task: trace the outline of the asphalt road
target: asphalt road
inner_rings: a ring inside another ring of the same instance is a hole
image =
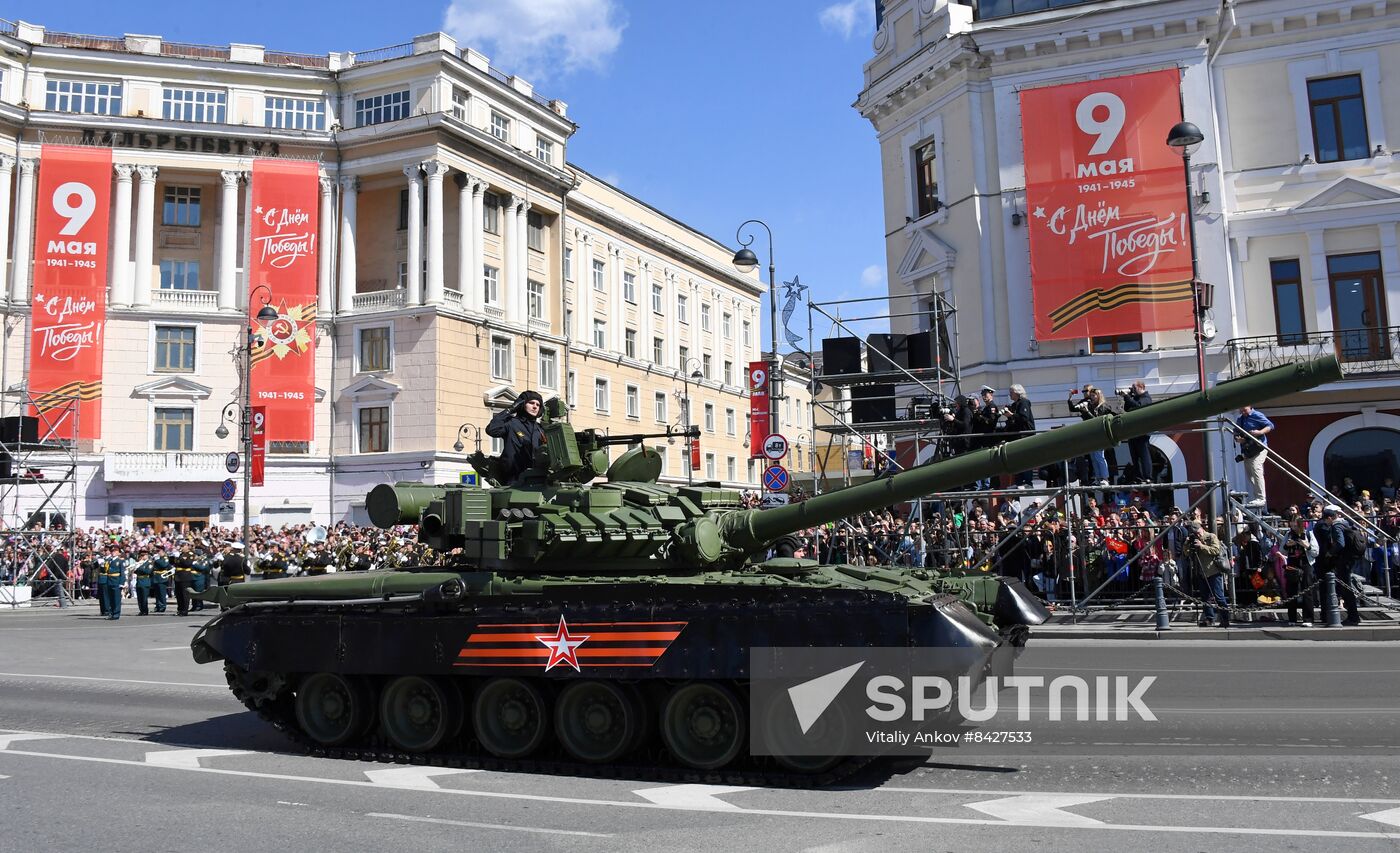
[[[1036,641],[1018,663],[1019,675],[1156,675],[1144,699],[1158,720],[1107,723],[1049,722],[1045,706],[1032,703],[1029,720],[1017,721],[1013,702],[982,729],[1030,731],[1031,744],[939,749],[929,760],[883,763],[836,789],[809,791],[732,788],[449,770],[318,759],[300,754],[228,695],[218,667],[193,664],[186,645],[199,620],[168,615],[101,620],[92,609],[0,612],[0,851],[263,851],[270,848],[344,851],[497,849],[644,850],[698,849],[996,851],[1111,849],[1170,851],[1384,850],[1400,842],[1400,643]]]

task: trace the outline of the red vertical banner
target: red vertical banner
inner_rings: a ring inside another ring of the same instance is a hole
[[[693,472],[699,471],[701,463],[700,439],[697,437],[689,439],[690,470]]]
[[[251,434],[249,467],[250,475],[250,486],[264,486],[267,434],[267,406],[253,406],[251,410]]]
[[[764,361],[753,361],[748,366],[748,385],[750,396],[749,426],[750,434],[750,458],[763,458],[762,447],[768,436],[770,423],[769,376],[770,365]]]
[[[45,145],[41,149],[33,255],[33,309],[28,385],[36,403],[40,438],[95,439],[101,436],[101,407],[110,203],[113,163],[112,149]],[[72,422],[72,401],[79,401],[77,430]]]
[[[252,171],[251,268],[249,302],[250,324],[262,341],[252,357],[252,402],[266,409],[270,441],[312,441],[314,425],[314,405],[319,183],[319,166],[315,162],[256,159]],[[278,313],[276,319],[265,322],[257,320],[257,313],[268,304]]]
[[[1047,340],[1108,336],[1192,328],[1192,276],[1189,213],[1181,158],[1165,144],[1169,130],[1181,119],[1179,70],[1167,70],[1025,90],[1020,93],[1036,339]]]

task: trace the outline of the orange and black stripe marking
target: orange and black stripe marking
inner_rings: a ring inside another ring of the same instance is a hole
[[[522,667],[539,666],[549,669],[562,663],[567,668],[651,667],[661,657],[686,626],[687,622],[591,622],[565,623],[562,619],[557,622],[485,624],[477,625],[460,650],[454,665],[460,667]]]
[[[1188,281],[1149,284],[1137,282],[1131,282],[1106,289],[1096,288],[1085,291],[1049,312],[1053,330],[1058,330],[1094,311],[1107,311],[1134,303],[1166,303],[1193,300],[1192,283]]]

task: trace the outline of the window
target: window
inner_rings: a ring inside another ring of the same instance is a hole
[[[483,268],[483,298],[486,305],[499,305],[499,269],[486,264]]]
[[[626,417],[633,419],[640,419],[640,392],[638,387],[630,385],[625,388],[625,395]]]
[[[163,117],[167,120],[190,122],[205,122],[224,123],[226,119],[227,92],[220,90],[213,90],[164,87],[163,92]]]
[[[715,430],[715,406],[711,403],[704,403],[704,424],[706,432],[713,433]]]
[[[1091,352],[1096,353],[1120,353],[1141,351],[1143,347],[1142,335],[1140,333],[1116,336],[1096,337],[1091,339]]]
[[[543,215],[537,212],[529,211],[527,215],[527,244],[530,249],[543,252],[544,248],[544,228]]]
[[[564,324],[565,334],[569,335],[574,328],[574,312],[572,308],[565,308],[564,313]]]
[[[677,321],[684,324],[689,324],[688,313],[688,297],[683,294],[677,295]]]
[[[751,323],[746,320],[741,322],[742,344],[746,353],[751,346],[752,342],[752,334]]]
[[[687,361],[689,360],[688,347],[683,345],[678,347],[678,361],[677,366],[683,371],[688,371]]]
[[[916,209],[919,217],[939,211],[941,205],[937,197],[938,189],[936,174],[936,148],[934,140],[929,140],[914,147]]]
[[[490,130],[492,135],[499,140],[505,142],[509,142],[511,122],[509,118],[497,112],[492,111],[491,116],[491,125]]]
[[[716,477],[716,458],[714,453],[705,453],[705,476],[707,480],[714,480]]]
[[[723,369],[722,380],[725,384],[732,385],[733,384],[733,363],[730,359],[723,362]]]
[[[154,415],[154,451],[189,451],[193,449],[194,422],[194,412],[192,408],[156,408]]]
[[[592,284],[595,291],[601,292],[605,291],[605,281],[604,277],[605,267],[603,260],[592,260]]]
[[[663,287],[659,284],[653,284],[651,290],[651,295],[652,309],[653,313],[659,315],[663,314],[663,296],[664,292]]]
[[[122,82],[47,80],[46,85],[46,109],[52,111],[98,115],[122,115]]]
[[[390,429],[389,408],[385,406],[362,407],[358,411],[358,453],[388,452],[390,445]]]
[[[359,372],[389,372],[392,367],[391,329],[388,325],[362,328],[357,330],[359,341],[358,346]]]
[[[406,261],[400,261],[397,265],[397,270],[396,287],[401,290],[407,289],[407,265]]]
[[[164,290],[200,290],[200,262],[196,260],[161,260],[160,265],[160,287]]]
[[[470,108],[470,95],[468,91],[462,88],[454,86],[452,90],[452,107],[451,112],[453,117],[463,122],[469,122],[470,118],[469,112]]]
[[[573,281],[573,249],[567,246],[564,250],[564,277],[566,281]]]
[[[1337,338],[1339,356],[1348,361],[1390,359],[1391,342],[1387,333],[1388,317],[1380,255],[1377,251],[1327,256],[1327,267],[1332,299],[1333,328]]]
[[[605,321],[598,319],[593,319],[593,346],[600,348],[606,348],[606,325]]]
[[[393,92],[355,99],[355,124],[359,127],[403,119],[410,115],[409,90]]]
[[[756,460],[752,458],[747,460],[746,469],[746,482],[756,482]]]
[[[702,303],[700,307],[700,320],[701,330],[707,333],[711,331],[711,306],[707,303]]]
[[[607,379],[601,378],[595,378],[595,394],[594,407],[596,412],[607,413],[610,408],[610,400],[609,383]]]
[[[737,480],[737,461],[735,456],[729,456],[726,461],[727,469],[727,479],[732,482]]]
[[[1270,265],[1274,310],[1279,345],[1284,346],[1305,343],[1306,325],[1304,312],[1300,266],[1298,259],[1271,260]]]
[[[545,316],[545,284],[537,281],[527,281],[527,308],[529,320],[543,320]]]
[[[317,98],[303,98],[275,96],[269,95],[265,101],[265,125],[270,128],[324,131],[326,123],[326,106],[324,100]]]
[[[509,338],[493,336],[491,340],[491,374],[493,379],[508,380],[513,379],[513,365],[512,342]]]
[[[704,379],[708,380],[712,379],[712,357],[709,353],[702,354],[702,374]]]
[[[191,373],[195,371],[196,343],[196,328],[187,326],[155,326],[155,349],[154,370],[158,372]]]
[[[164,200],[162,214],[162,224],[168,226],[185,226],[196,227],[200,226],[201,200],[201,191],[199,187],[188,187],[166,186],[164,193]]]
[[[625,329],[624,334],[625,338],[624,343],[624,355],[629,358],[636,358],[636,331],[632,329]]]
[[[553,158],[553,150],[554,146],[553,142],[537,135],[536,139],[535,156],[537,159],[546,164],[552,164]]]
[[[722,314],[721,329],[721,336],[726,342],[732,338],[732,314],[725,312]]]
[[[484,232],[496,235],[500,235],[499,215],[501,203],[499,197],[493,193],[483,193],[483,220],[482,227]]]
[[[652,361],[655,365],[660,366],[664,365],[665,361],[664,356],[664,339],[659,337],[654,337],[652,343]]]
[[[567,375],[567,381],[566,396],[568,404],[572,408],[577,406],[577,375],[576,371],[570,370]]]
[[[667,395],[663,392],[654,392],[654,420],[658,423],[668,423],[668,412]]]
[[[726,434],[732,437],[736,435],[737,424],[736,411],[732,408],[726,408],[725,413]]]
[[[538,352],[538,381],[541,387],[549,389],[557,389],[558,371],[558,360],[556,350],[541,348]]]
[[[1316,160],[1320,163],[1364,158],[1369,156],[1370,149],[1360,75],[1351,75],[1307,81]]]

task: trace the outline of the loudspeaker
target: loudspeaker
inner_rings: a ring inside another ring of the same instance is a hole
[[[867,356],[867,372],[872,373],[885,373],[908,367],[908,354],[906,336],[902,334],[877,333],[868,336],[866,342],[869,352]]]
[[[0,452],[0,479],[7,479],[14,476],[13,463],[10,453]]]
[[[935,367],[932,342],[932,332],[924,331],[906,336],[908,368],[912,370],[930,368]]]
[[[823,375],[858,374],[862,372],[861,362],[860,339],[855,337],[825,338],[822,343],[823,364],[822,369]]]
[[[890,383],[865,386],[851,387],[851,416],[853,424],[895,421],[895,386]]]
[[[26,416],[8,416],[0,419],[0,443],[9,444],[38,442],[38,421],[36,417]]]

